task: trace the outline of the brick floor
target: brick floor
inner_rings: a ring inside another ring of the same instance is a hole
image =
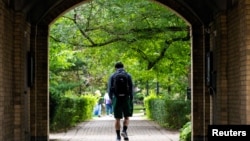
[[[66,132],[60,133],[51,133],[50,136],[50,141],[115,141],[116,137],[116,134],[114,128],[114,117],[104,116],[100,118],[96,117],[89,121],[84,122],[80,124],[74,128]],[[130,123],[127,132],[128,132],[129,140],[132,141],[179,141],[179,132],[177,131],[170,131],[160,127],[152,121],[148,120],[142,115],[134,115],[134,116],[130,118]]]

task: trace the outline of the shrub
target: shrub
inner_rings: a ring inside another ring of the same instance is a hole
[[[190,121],[188,122],[181,128],[180,133],[180,141],[191,141],[191,122]]]
[[[189,117],[186,115],[190,115],[191,109],[190,105],[190,101],[182,100],[171,100],[165,97],[158,97],[155,95],[150,95],[144,99],[144,102],[146,110],[146,115],[148,118],[153,120],[157,122],[161,126],[173,129],[180,129],[186,122],[190,121]]]
[[[96,102],[96,97],[89,95],[80,96],[69,95],[65,95],[67,96],[62,96],[59,100],[57,107],[54,110],[54,116],[52,120],[51,118],[50,129],[52,131],[66,130],[69,128],[76,125],[78,123],[92,118],[92,117],[94,106]]]
[[[144,98],[144,103],[146,115],[149,119],[153,119],[153,113],[150,112],[153,112],[152,108],[153,110],[152,105],[153,107],[153,101],[157,98],[156,95],[152,94],[150,94],[150,95]]]

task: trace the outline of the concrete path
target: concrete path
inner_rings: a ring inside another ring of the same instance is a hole
[[[114,128],[114,118],[112,117],[107,116],[103,117],[96,117],[89,121],[84,122],[78,125],[74,128],[66,132],[60,133],[51,133],[50,136],[50,141],[116,141],[116,134]],[[130,118],[130,124],[127,131],[128,133],[129,141],[179,141],[179,132],[177,131],[170,131],[160,127],[152,121],[146,119],[141,113]]]

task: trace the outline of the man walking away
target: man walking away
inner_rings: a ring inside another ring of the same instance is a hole
[[[133,97],[133,87],[132,78],[130,74],[125,71],[123,63],[119,62],[115,64],[115,66],[116,72],[111,75],[108,82],[108,93],[113,105],[113,111],[115,119],[115,128],[117,137],[117,141],[121,141],[121,136],[123,137],[125,141],[129,140],[127,133],[127,131],[129,123],[129,119],[132,115],[133,107],[132,109]],[[124,118],[123,123],[122,131],[120,134],[120,130],[121,126],[120,121],[123,117]]]

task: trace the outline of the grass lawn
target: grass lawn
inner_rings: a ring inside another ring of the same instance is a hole
[[[133,114],[134,112],[135,114],[138,113],[143,113],[144,111],[143,112],[144,106],[141,104],[134,104]]]

